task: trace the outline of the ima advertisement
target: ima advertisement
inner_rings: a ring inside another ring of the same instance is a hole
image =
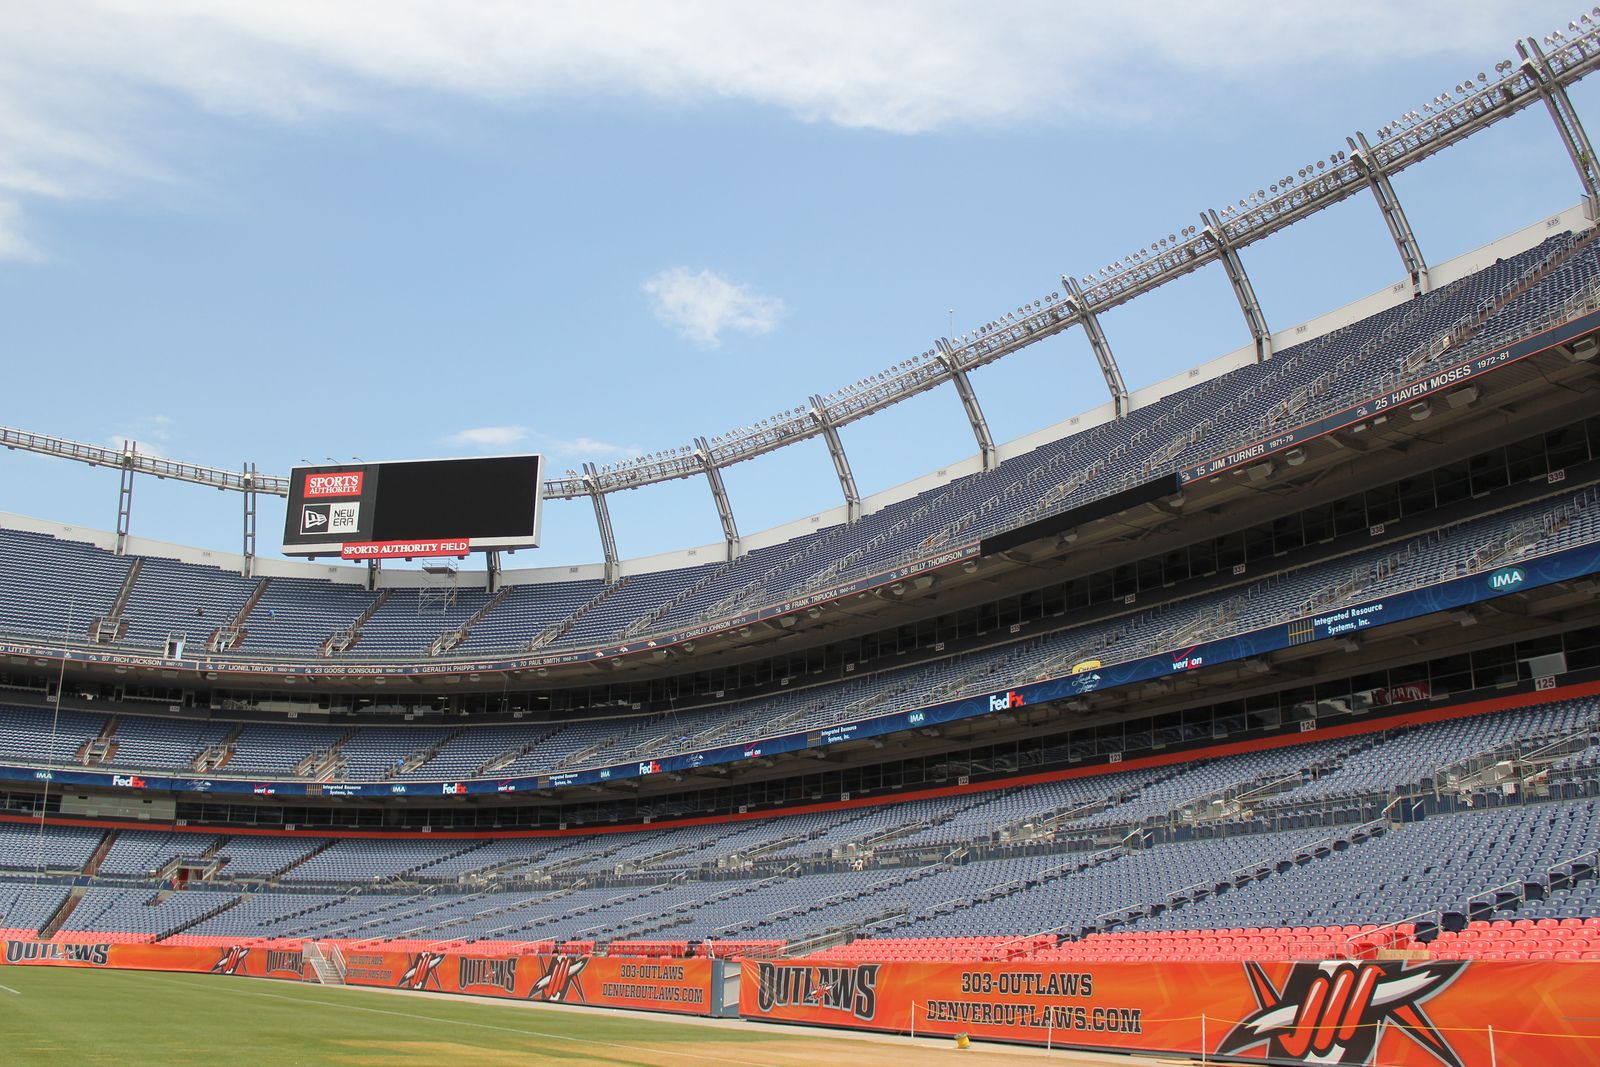
[[[1349,960],[1320,963],[1073,964],[884,962],[820,964],[797,961],[747,962],[741,982],[741,1014],[752,1019],[932,1035],[966,1034],[976,1039],[1105,1050],[1175,1053],[1223,1061],[1382,1067],[1501,1067],[1513,1064],[1600,1064],[1600,1014],[1594,994],[1600,963]]]

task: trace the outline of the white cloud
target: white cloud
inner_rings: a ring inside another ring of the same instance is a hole
[[[169,416],[158,414],[135,417],[122,424],[118,430],[107,435],[105,439],[106,446],[120,451],[126,443],[133,443],[139,453],[157,458],[166,458],[174,436],[175,420]]]
[[[526,439],[529,431],[522,426],[486,426],[460,430],[446,437],[445,442],[451,446],[471,448],[481,450],[510,447]]]
[[[177,154],[168,129],[174,106],[247,120],[292,123],[348,114],[406,123],[392,99],[397,91],[428,93],[507,107],[535,106],[575,98],[688,105],[741,100],[807,121],[909,134],[941,127],[1042,122],[1056,126],[1172,111],[1175,95],[1232,79],[1272,91],[1320,62],[1345,66],[1351,77],[1423,55],[1449,55],[1482,70],[1508,51],[1515,34],[1564,23],[1566,10],[1545,1],[1509,6],[1498,0],[1249,4],[1218,0],[1120,5],[1031,0],[990,3],[824,0],[802,5],[754,5],[732,0],[590,0],[533,4],[496,0],[229,0],[55,0],[0,5],[0,257],[37,254],[15,218],[18,207],[36,199],[122,196],[149,183],[178,181],[165,157]]]
[[[611,459],[632,457],[640,454],[641,450],[635,445],[614,443],[585,436],[565,438],[535,432],[526,427],[517,425],[470,427],[453,433],[442,439],[449,446],[480,451],[491,451],[524,445],[554,455],[598,462]]]
[[[642,451],[637,445],[613,443],[584,436],[573,438],[548,438],[548,450],[554,453],[593,460],[631,458],[641,455]]]
[[[781,299],[756,292],[708,269],[697,270],[676,266],[647,279],[642,288],[650,298],[652,310],[658,320],[695,344],[707,348],[719,347],[723,332],[732,331],[752,336],[770,333],[786,310]]]

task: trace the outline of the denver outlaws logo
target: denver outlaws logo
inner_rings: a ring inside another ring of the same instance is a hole
[[[304,970],[304,960],[302,951],[267,950],[265,969],[270,974],[275,972],[293,974],[297,976],[303,976]]]
[[[440,978],[437,972],[445,959],[445,953],[423,952],[410,955],[407,969],[397,984],[398,988],[416,990],[431,988],[442,990]]]
[[[805,1006],[844,1012],[864,1021],[872,1021],[876,1010],[876,985],[880,965],[868,964],[841,967],[796,965],[788,967],[761,961],[756,968],[758,1010],[766,1014],[776,1007]]]
[[[579,977],[589,962],[589,958],[563,955],[551,957],[543,967],[542,975],[534,982],[527,999],[551,1002],[584,1002],[585,1000]]]
[[[515,991],[518,959],[514,957],[507,959],[492,959],[469,957],[460,957],[458,963],[458,985],[463,989],[475,986],[485,986],[499,989],[508,994]]]
[[[1370,1065],[1387,1026],[1397,1027],[1447,1067],[1464,1067],[1461,1060],[1425,1013],[1421,1005],[1447,987],[1465,967],[1465,963],[1435,963],[1412,966],[1396,961],[1374,962],[1334,962],[1294,967],[1282,991],[1276,990],[1262,968],[1253,962],[1244,965],[1260,1010],[1236,1025],[1216,1049],[1218,1055],[1231,1055],[1266,1044],[1268,1058],[1342,1065]]]
[[[230,946],[222,950],[218,960],[211,968],[209,974],[236,975],[251,951],[248,947],[240,946]]]

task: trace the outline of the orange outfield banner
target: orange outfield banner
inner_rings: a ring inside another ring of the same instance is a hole
[[[1320,963],[922,963],[808,963],[804,961],[751,961],[743,966],[739,1014],[750,1019],[932,1035],[966,1034],[973,1038],[1087,1049],[1176,1053],[1222,1061],[1386,1067],[1506,1067],[1529,1064],[1600,1065],[1600,962],[1550,962],[1349,960]]]
[[[404,952],[345,949],[345,984],[420,990],[537,1001],[703,1015],[719,1014],[724,962],[719,960],[545,955],[482,956],[436,951]],[[151,944],[97,943],[70,944],[48,941],[6,940],[4,964],[189,972],[315,981],[300,946],[275,948],[270,943],[211,948]]]
[[[3,964],[226,974],[294,980],[305,980],[307,968],[300,948],[281,949],[264,946],[215,948],[184,946],[179,947],[147,943],[69,943],[27,940],[6,940],[4,944]]]
[[[554,955],[488,957],[424,951],[413,953],[376,952],[345,950],[346,983],[486,996],[515,999],[701,1015],[717,1014],[713,993],[720,994],[723,962],[702,958],[680,959]]]

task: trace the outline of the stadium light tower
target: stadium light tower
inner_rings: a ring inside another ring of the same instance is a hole
[[[583,462],[583,480],[593,505],[605,563],[605,580],[609,583],[616,582],[619,572],[619,559],[614,533],[604,492],[600,487],[597,467],[591,462]]]
[[[1092,349],[1111,396],[1116,416],[1120,418],[1126,415],[1129,409],[1129,394],[1119,368],[1093,308],[1075,279],[1069,276],[1062,276],[1062,282],[1066,289],[1069,303],[1083,325]]]
[[[1429,292],[1428,270],[1417,240],[1384,168],[1373,151],[1364,133],[1358,131],[1354,138],[1346,138],[1352,160],[1365,175],[1411,280],[1414,297]]]
[[[839,434],[820,395],[813,394],[809,399],[808,415],[822,433],[832,459],[845,501],[848,523],[854,523],[861,517],[862,503],[850,465]]]
[[[243,554],[242,577],[252,577],[257,550],[257,500],[258,494],[256,486],[257,472],[255,463],[246,462],[241,469],[241,482],[243,502]]]
[[[957,391],[980,451],[983,471],[993,470],[997,463],[997,451],[984,415],[966,371],[960,362],[958,355],[948,340],[941,338],[935,340],[936,355]]]
[[[1272,356],[1271,337],[1249,278],[1220,218],[1215,210],[1209,210],[1201,214],[1202,228],[1215,245],[1221,262],[1227,274],[1254,342],[1258,362],[1267,362]]]
[[[713,456],[709,445],[704,437],[695,437],[694,442],[694,456],[702,468],[710,486],[723,530],[727,549],[727,560],[731,562],[742,554],[740,538],[719,466]]]
[[[125,555],[131,520],[131,509],[134,473],[137,455],[135,442],[124,440],[119,465],[119,498],[116,534],[116,555]]]
[[[1563,84],[1537,41],[1531,37],[1516,44],[1523,71],[1535,82],[1580,179],[1588,206],[1589,218],[1594,219],[1600,216],[1600,165]]]

